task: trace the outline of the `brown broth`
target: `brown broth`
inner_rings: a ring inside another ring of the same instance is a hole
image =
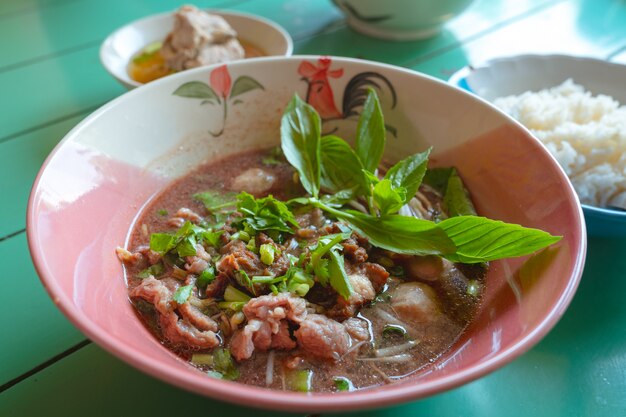
[[[286,352],[277,350],[274,354],[274,382],[267,387],[279,390],[285,389],[285,380],[289,371],[282,365],[297,358],[303,358],[301,368],[313,370],[312,391],[336,391],[334,380],[338,377],[348,378],[356,389],[371,387],[396,381],[413,374],[434,362],[451,347],[474,317],[480,304],[481,296],[471,296],[467,294],[468,276],[482,284],[485,270],[481,268],[456,267],[447,277],[428,283],[438,295],[443,313],[429,324],[422,326],[414,326],[409,338],[419,342],[409,352],[412,356],[410,361],[399,363],[383,363],[360,361],[355,358],[368,356],[374,347],[365,347],[355,354],[345,355],[339,362],[330,362],[308,357],[298,349]],[[186,207],[206,216],[204,206],[192,198],[193,194],[208,190],[228,190],[237,174],[248,168],[260,168],[270,172],[278,179],[269,193],[281,199],[287,199],[303,194],[302,189],[293,182],[293,170],[287,163],[265,166],[262,162],[268,151],[251,151],[208,164],[169,185],[145,207],[132,231],[129,247],[131,251],[142,245],[148,244],[150,233],[172,231],[167,225],[167,215],[163,215],[163,209],[171,215],[181,207]],[[361,309],[359,316],[371,323],[371,332],[375,337],[375,348],[383,348],[407,342],[401,336],[381,337],[384,327],[388,322],[380,317],[376,309],[381,309],[390,314],[395,315],[388,300],[382,297],[379,301]],[[267,386],[265,377],[269,353],[256,351],[251,358],[238,364],[240,373],[239,382],[263,387]],[[162,338],[152,310],[145,302],[135,302],[139,316],[162,342],[184,359],[189,360],[195,351],[170,345]],[[139,269],[126,268],[129,292],[142,281],[135,277]],[[402,279],[394,278],[387,285],[389,291],[401,283]],[[210,369],[205,366],[196,366],[204,372]],[[226,347],[229,340],[222,334]]]

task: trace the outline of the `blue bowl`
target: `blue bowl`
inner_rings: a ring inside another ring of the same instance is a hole
[[[597,59],[562,55],[521,55],[490,60],[480,65],[464,67],[451,76],[448,83],[472,93],[488,101],[499,97],[522,93],[526,91],[535,91],[560,84],[570,78],[594,94],[605,94],[613,97],[621,103],[626,105],[626,65],[619,64]],[[626,210],[602,208],[582,204],[588,236],[626,236]]]

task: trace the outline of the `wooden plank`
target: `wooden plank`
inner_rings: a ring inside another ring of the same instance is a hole
[[[88,113],[84,113],[24,135],[17,139],[0,144],[0,188],[3,202],[0,206],[0,238],[25,227],[25,215],[31,187],[42,164],[50,152],[63,136]]]
[[[458,45],[466,39],[483,35],[491,30],[509,22],[539,11],[554,4],[556,0],[533,0],[526,2],[507,0],[500,2],[495,6],[493,1],[486,0],[476,2],[462,14],[445,25],[444,29],[440,35],[426,40],[399,42],[393,42],[369,37],[358,33],[347,27],[342,26],[305,41],[298,43],[298,52],[306,54],[320,54],[353,57],[385,62],[391,64],[406,66],[411,61],[434,55],[441,51]]]
[[[173,0],[148,0],[129,2],[125,0],[112,0],[105,2],[83,1],[70,2],[47,10],[40,14],[36,13],[20,14],[4,19],[0,32],[11,33],[10,37],[6,36],[0,37],[0,51],[5,51],[0,58],[0,72],[18,65],[24,65],[37,60],[47,59],[82,48],[100,44],[111,32],[133,20],[157,13],[167,12],[180,6],[180,2]],[[284,0],[206,0],[196,5],[208,8],[218,8],[238,10],[271,17],[297,37],[317,31],[332,21],[343,18],[341,13],[328,2],[308,0],[301,2],[297,5]],[[20,40],[19,48],[13,47],[16,38]]]
[[[528,417],[580,416],[615,417],[626,408],[626,374],[626,335],[622,326],[626,319],[626,303],[622,302],[626,289],[626,280],[621,279],[626,265],[626,258],[617,255],[626,251],[626,242],[620,239],[591,238],[586,271],[602,271],[602,276],[588,272],[584,276],[577,294],[567,313],[553,331],[536,347],[509,365],[488,376],[454,390],[419,401],[384,409],[357,413],[363,417],[422,416],[491,416]],[[188,413],[209,413],[216,416],[270,416],[282,414],[248,409],[218,402],[185,392],[144,375],[106,353],[96,346],[90,345],[4,392],[0,404],[0,415],[14,416],[39,415],[71,417],[88,415],[93,417],[131,414],[136,417]],[[346,415],[329,413],[326,417]]]
[[[0,347],[0,386],[26,372],[72,345],[84,339],[83,335],[70,324],[52,302],[45,291],[33,267],[27,247],[25,232],[12,238],[0,242],[0,257],[3,261],[3,271],[2,276],[3,288],[0,292],[0,304],[3,312],[0,316],[0,326],[2,333]]]
[[[626,8],[608,7],[616,2],[608,0],[601,0],[590,5],[584,2],[562,2],[533,15],[465,43],[426,60],[417,59],[405,63],[412,68],[446,80],[453,72],[469,63],[477,64],[496,57],[530,53],[544,54],[557,53],[603,58],[623,45],[623,41],[626,36]],[[587,19],[582,26],[575,17],[584,13]]]

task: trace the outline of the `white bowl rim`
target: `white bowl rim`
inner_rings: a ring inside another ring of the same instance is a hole
[[[153,14],[132,21],[116,29],[107,36],[101,44],[99,50],[99,59],[101,64],[109,74],[115,78],[119,82],[125,85],[132,85],[135,89],[146,84],[138,82],[129,77],[121,78],[119,74],[107,65],[105,57],[107,53],[106,49],[112,38],[120,32],[130,27],[138,24],[161,19],[171,16],[178,9],[169,11]],[[267,18],[255,14],[224,9],[206,8],[202,8],[203,11],[212,12],[224,17],[233,16],[249,19],[260,22],[270,27],[278,32],[282,36],[286,43],[286,49],[284,55],[280,55],[286,57],[292,56],[294,47],[293,40],[288,31],[283,27],[277,23]]]
[[[395,405],[446,391],[477,379],[506,365],[536,345],[558,322],[569,306],[580,282],[585,262],[587,244],[585,222],[579,203],[578,212],[580,235],[580,250],[572,267],[572,273],[560,296],[542,320],[527,334],[514,344],[483,361],[470,366],[462,371],[420,384],[416,393],[416,384],[396,384],[389,390],[369,389],[343,393],[302,393],[274,391],[271,399],[266,399],[267,389],[223,380],[212,380],[211,397],[242,405],[271,410],[292,411],[296,410],[322,412],[350,411]],[[48,164],[62,146],[111,108],[149,89],[159,88],[161,84],[198,73],[209,72],[222,64],[214,64],[177,73],[154,81],[140,88],[129,91],[99,108],[80,122],[57,144],[43,164],[34,182],[28,202],[27,215],[27,240],[35,268],[45,288],[57,306],[74,325],[102,348],[143,372],[168,383],[202,395],[208,395],[206,385],[198,385],[189,379],[185,371],[174,374],[164,371],[142,356],[141,352],[133,350],[123,343],[110,339],[107,332],[91,323],[74,305],[73,301],[65,296],[55,280],[46,273],[43,250],[35,245],[36,229],[34,198],[42,176]],[[393,65],[354,58],[332,56],[333,62],[369,65],[425,78],[446,88],[455,88],[446,82],[426,74]],[[249,65],[259,62],[294,60],[314,60],[329,56],[311,55],[262,57],[236,61],[228,65]],[[497,111],[501,116],[525,131],[530,139],[540,143],[525,127],[487,101],[469,92],[461,90],[462,94]],[[240,402],[246,393],[257,401],[253,404],[244,404]],[[558,175],[567,177],[554,158],[546,150],[546,154],[559,169]],[[568,181],[569,187],[574,199],[578,201],[577,195]],[[231,389],[235,383],[238,388],[235,395]]]

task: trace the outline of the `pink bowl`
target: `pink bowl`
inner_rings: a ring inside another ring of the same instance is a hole
[[[65,137],[43,165],[30,196],[27,224],[29,245],[38,273],[55,303],[83,333],[107,350],[140,370],[170,383],[210,397],[256,407],[295,411],[351,410],[383,406],[420,398],[461,385],[499,368],[532,347],[556,324],[571,300],[579,282],[585,258],[586,240],[581,207],[569,182],[553,158],[524,128],[482,100],[427,76],[396,67],[358,60],[298,56],[243,61],[220,67],[208,67],[175,75],[129,92],[93,113]],[[398,131],[388,139],[387,158],[394,160],[433,145],[433,163],[442,166],[456,166],[469,187],[481,215],[543,229],[564,238],[557,246],[528,258],[494,262],[488,272],[485,302],[477,319],[455,346],[434,365],[400,383],[357,392],[330,394],[307,394],[273,391],[210,378],[185,363],[161,345],[138,320],[127,298],[122,268],[113,249],[124,243],[138,210],[167,183],[206,160],[239,151],[277,143],[280,113],[294,91],[316,106],[325,120],[325,127],[348,137],[355,129],[350,98],[358,96],[355,84],[377,82],[387,123]],[[219,106],[174,94],[178,87],[193,80],[210,86],[221,98]]]

